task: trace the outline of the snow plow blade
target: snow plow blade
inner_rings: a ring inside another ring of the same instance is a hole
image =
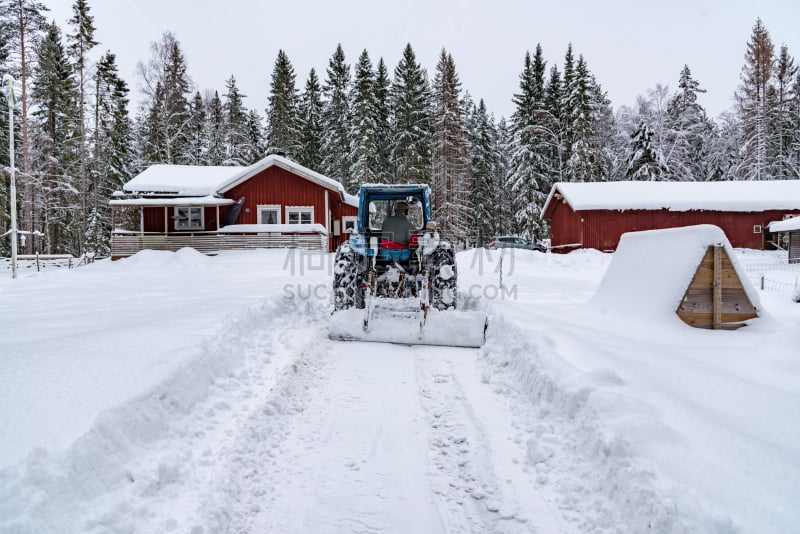
[[[368,328],[364,328],[365,311],[356,308],[334,312],[329,323],[329,338],[333,340],[375,342],[411,345],[427,345],[478,348],[484,344],[488,320],[486,314],[469,311],[447,311],[429,310],[424,326],[420,327],[422,316],[421,311],[413,314],[401,313],[384,313],[374,314],[369,321]]]

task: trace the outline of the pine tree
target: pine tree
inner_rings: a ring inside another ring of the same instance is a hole
[[[88,53],[98,44],[94,37],[94,18],[89,14],[90,8],[85,0],[76,0],[73,6],[73,16],[68,23],[74,27],[74,32],[68,36],[69,44],[68,48],[77,72],[77,81],[79,96],[79,128],[80,134],[79,157],[79,166],[77,182],[81,198],[81,219],[82,226],[80,250],[84,250],[83,243],[87,226],[88,216],[90,179],[87,174],[88,160],[86,124],[86,86],[89,80],[88,67]]]
[[[754,27],[745,56],[745,63],[741,76],[741,84],[737,93],[739,116],[744,138],[743,159],[739,172],[741,177],[748,180],[762,180],[770,178],[770,166],[769,151],[773,129],[770,122],[774,115],[770,99],[772,89],[771,80],[774,70],[774,47],[768,32],[759,18]]]
[[[299,126],[298,95],[295,83],[296,77],[293,67],[287,55],[283,50],[279,50],[273,70],[267,115],[268,126],[267,143],[267,154],[278,153],[290,158],[296,158],[295,154],[299,151]]]
[[[394,172],[393,183],[431,183],[432,161],[430,103],[430,92],[425,71],[417,62],[411,45],[407,44],[400,60],[394,71],[394,77],[390,91],[390,106],[392,117],[392,129],[394,141],[391,158]]]
[[[468,241],[470,231],[468,218],[469,208],[469,164],[466,135],[460,91],[460,84],[452,56],[442,49],[434,78],[433,87],[431,113],[433,129],[433,215],[440,226],[441,232],[451,236],[454,241],[464,243]]]
[[[21,161],[22,173],[18,177],[22,186],[22,209],[21,230],[33,231],[35,223],[34,218],[35,193],[33,181],[30,176],[30,147],[28,127],[30,123],[28,95],[30,73],[36,63],[34,46],[48,25],[44,13],[50,10],[42,3],[32,0],[6,0],[0,6],[0,19],[7,30],[10,54],[18,61],[12,72],[19,81],[21,88],[19,97],[21,109],[20,119],[21,143]],[[31,254],[34,250],[34,239],[27,239],[24,252]]]
[[[232,75],[226,82],[225,101],[223,105],[224,119],[224,140],[225,152],[224,165],[247,165],[253,151],[248,132],[248,115],[243,103],[244,95],[241,95],[237,86],[235,77]]]
[[[360,56],[355,69],[355,76],[351,95],[352,105],[351,134],[352,151],[350,155],[351,167],[345,186],[350,193],[355,194],[362,183],[377,183],[380,169],[380,158],[377,141],[376,104],[374,91],[375,87],[375,74],[366,48]]]
[[[298,155],[298,161],[303,165],[313,170],[321,170],[322,166],[323,109],[322,90],[315,69],[312,68],[307,79],[304,91],[301,96],[299,111],[300,133],[300,149]]]
[[[351,146],[350,133],[351,133],[350,66],[346,64],[344,50],[339,44],[334,54],[330,59],[326,72],[327,76],[323,89],[326,100],[323,112],[323,123],[322,168],[326,175],[345,184],[349,182]]]

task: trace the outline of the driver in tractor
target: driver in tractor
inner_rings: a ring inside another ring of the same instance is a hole
[[[411,247],[416,243],[416,228],[413,223],[408,220],[409,205],[408,202],[401,200],[396,203],[394,207],[394,214],[385,219],[382,226],[382,248],[408,248],[411,240]]]

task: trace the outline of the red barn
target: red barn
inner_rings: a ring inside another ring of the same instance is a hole
[[[577,248],[592,248],[604,251],[615,251],[622,233],[703,224],[711,224],[722,228],[733,247],[760,249],[773,248],[774,235],[767,231],[769,223],[800,214],[800,180],[776,181],[690,182],[608,182],[555,183],[542,210],[542,218],[550,222],[551,246],[554,251],[567,251]]]
[[[114,230],[112,236],[112,258],[128,256],[144,249],[177,250],[187,245],[205,253],[213,253],[219,250],[270,247],[297,247],[333,251],[347,236],[346,230],[355,225],[359,199],[346,193],[341,183],[315,172],[284,157],[271,155],[248,167],[233,167],[154,165],[129,181],[110,203],[114,217]],[[126,224],[136,228],[120,228]]]

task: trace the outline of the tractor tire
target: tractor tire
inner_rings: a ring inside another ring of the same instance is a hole
[[[429,274],[431,285],[431,303],[432,307],[438,310],[442,310],[455,309],[457,301],[457,270],[454,252],[448,243],[441,243],[429,256],[428,263]]]
[[[359,274],[359,258],[349,245],[342,245],[337,251],[334,261],[333,294],[334,306],[334,311],[349,309],[354,307],[363,308],[364,304],[363,294],[363,290],[359,288],[361,282]]]

